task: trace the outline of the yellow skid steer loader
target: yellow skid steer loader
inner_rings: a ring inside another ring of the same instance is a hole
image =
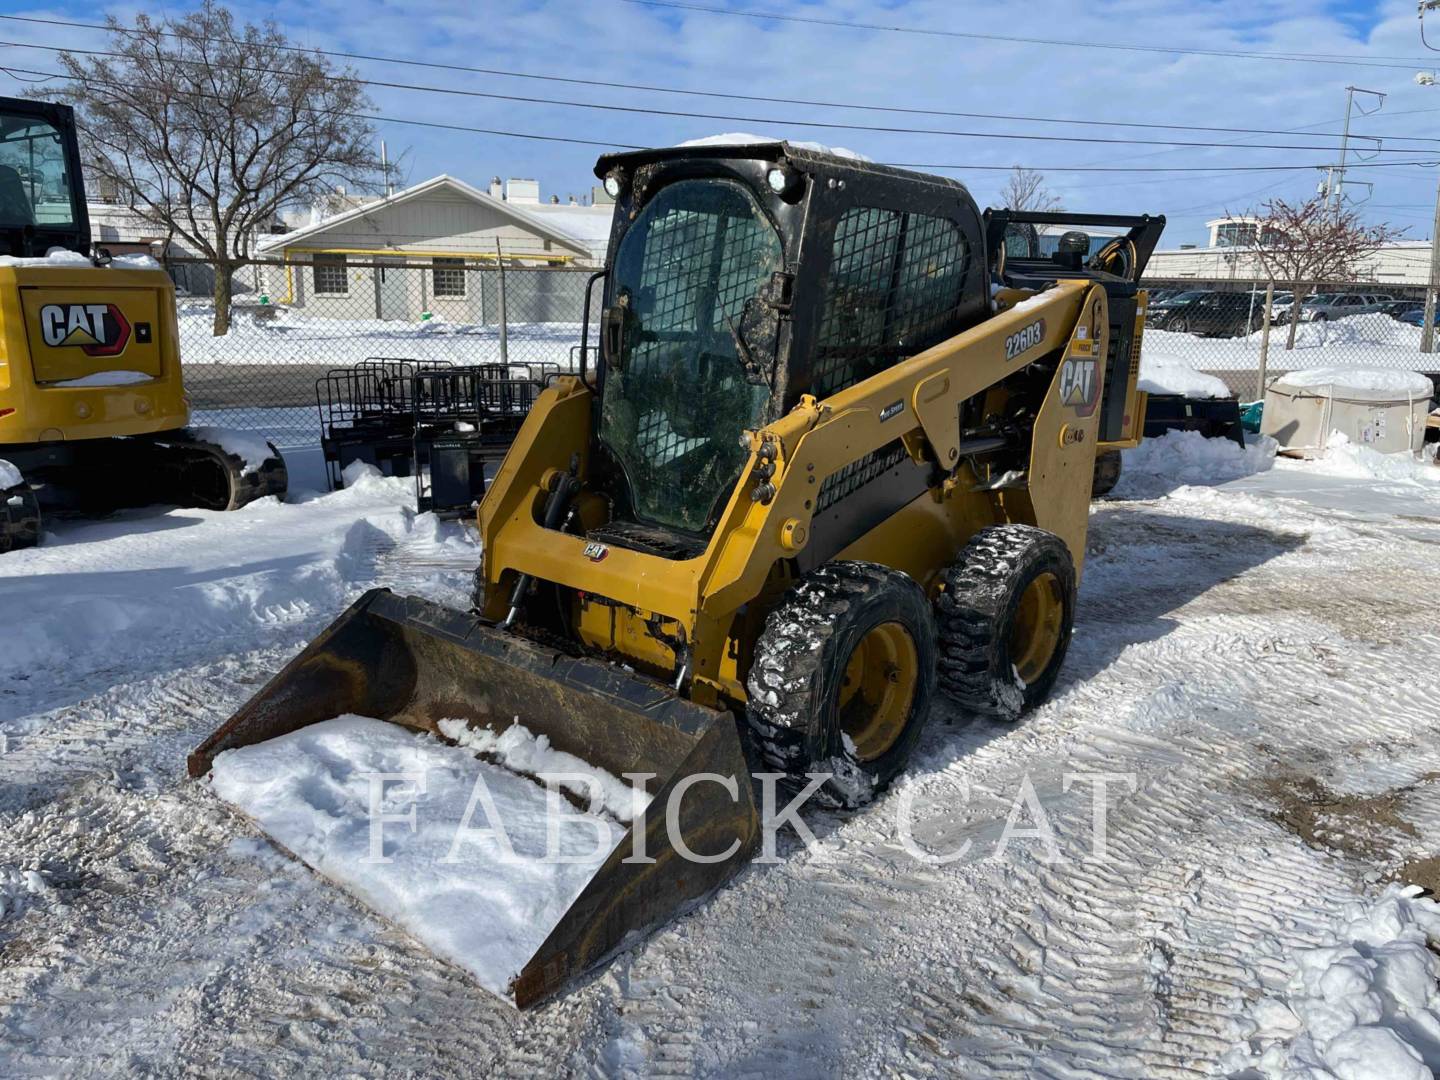
[[[367,594],[189,757],[191,775],[205,776],[217,755],[350,712],[437,734],[442,719],[500,731],[519,721],[559,749],[616,774],[648,773],[652,803],[629,827],[644,832],[653,863],[628,862],[629,838],[618,846],[509,987],[517,1005],[531,1004],[736,874],[754,850],[759,830],[751,773],[780,773],[799,791],[814,773],[828,776],[814,797],[835,807],[859,806],[903,769],[939,693],[975,714],[1015,720],[1052,690],[1069,644],[1097,451],[1134,445],[1144,417],[1136,383],[1145,298],[1137,283],[1164,218],[980,212],[961,183],[776,143],[646,151],[602,157],[595,172],[616,195],[595,369],[560,377],[538,399],[478,510],[483,551],[472,614],[379,590]],[[678,784],[678,837],[663,818]],[[1085,224],[1113,234],[1093,254]],[[702,772],[729,784],[686,782]]]
[[[91,256],[91,236],[73,113],[67,105],[0,97],[0,256],[0,346],[0,554],[39,542],[42,509],[101,513],[121,507],[165,503],[232,511],[261,496],[285,493],[288,474],[281,456],[260,438],[236,438],[192,428],[182,382],[174,284],[160,267],[127,265]]]

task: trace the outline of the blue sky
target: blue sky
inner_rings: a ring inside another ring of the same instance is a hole
[[[656,145],[724,131],[758,131],[849,146],[881,161],[953,164],[982,206],[996,201],[1003,174],[975,166],[1040,166],[1069,209],[1167,214],[1166,246],[1204,240],[1203,221],[1277,195],[1301,200],[1316,189],[1318,171],[1223,173],[1239,165],[1320,165],[1334,158],[1334,151],[1152,146],[826,130],[805,123],[819,121],[1015,134],[1334,146],[1348,83],[1388,93],[1380,112],[1354,121],[1356,132],[1390,137],[1387,150],[1409,145],[1417,154],[1383,154],[1375,160],[1440,162],[1440,87],[1417,87],[1414,72],[1440,63],[1421,46],[1413,2],[1324,4],[1268,0],[1123,0],[1005,5],[936,0],[820,0],[813,2],[697,0],[712,6],[1075,42],[1065,47],[881,32],[644,7],[620,0],[554,0],[406,5],[378,0],[312,0],[304,4],[253,3],[235,8],[246,19],[273,18],[299,42],[324,48],[525,72],[764,96],[775,103],[678,96],[357,62],[362,77],[612,105],[666,108],[750,117],[744,120],[674,118],[383,89],[371,92],[384,115],[611,142]],[[587,192],[597,148],[380,124],[392,156],[403,151],[404,179],[414,182],[445,171],[481,185],[492,175],[536,177],[546,195]],[[1350,179],[1375,183],[1364,214],[1408,229],[1409,238],[1428,239],[1438,168],[1410,166],[1352,170]],[[1104,121],[1105,127],[864,112],[783,104],[784,98]],[[1250,51],[1324,53],[1381,66],[1364,67],[1090,48],[1086,42]],[[69,29],[8,23],[2,39],[82,47],[102,38]],[[1291,138],[1166,131],[1118,126],[1122,121],[1305,130]],[[108,11],[124,18],[137,8],[67,5],[38,8],[0,2],[0,11],[88,21]],[[1089,173],[1064,171],[1076,165],[1213,168],[1207,173]],[[4,46],[0,62],[43,69],[43,54]],[[1437,140],[1430,144],[1395,141],[1402,135]],[[145,10],[180,14],[187,4]],[[1431,36],[1440,45],[1440,16]]]

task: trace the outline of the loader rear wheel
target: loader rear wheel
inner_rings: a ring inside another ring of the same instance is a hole
[[[1073,560],[1064,542],[1055,534],[1030,526],[1009,524],[983,529],[973,537],[957,562],[947,571],[937,609],[940,641],[939,682],[943,691],[964,710],[1000,719],[1015,720],[1045,699],[1051,691],[1067,651],[1073,625],[1076,585]]]
[[[41,529],[41,517],[38,499],[33,489],[26,482],[0,491],[0,554],[38,545]]]
[[[814,798],[835,808],[860,806],[904,768],[928,715],[935,688],[935,620],[922,589],[902,572],[866,562],[835,562],[816,569],[799,581],[770,615],[757,642],[748,681],[747,719],[758,754],[766,764],[787,774],[792,789],[806,785],[809,772],[832,774]]]
[[[1120,450],[1107,450],[1096,453],[1092,484],[1092,498],[1097,498],[1109,493],[1119,481],[1122,470],[1122,458]]]

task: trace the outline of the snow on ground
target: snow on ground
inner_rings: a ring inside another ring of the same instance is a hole
[[[284,847],[409,932],[433,952],[469,971],[484,988],[501,997],[625,834],[625,829],[603,814],[568,810],[568,804],[528,777],[477,757],[475,751],[375,719],[345,715],[257,745],[226,751],[216,758],[210,780],[218,796],[240,809]],[[371,807],[397,821],[414,811],[415,827],[372,830]],[[475,817],[470,800],[480,785],[489,799]],[[388,775],[402,779],[375,792],[373,777]],[[554,813],[555,838],[551,842],[547,810]],[[607,785],[625,788],[622,780],[605,774]]]
[[[238,313],[226,336],[213,336],[213,305],[208,302],[180,302],[178,314],[182,357],[187,365],[225,364],[230,365],[321,365],[340,369],[373,357],[447,361],[468,364],[495,363],[502,358],[498,326],[447,322],[441,318],[419,321],[314,317],[277,305],[267,318]],[[572,348],[580,343],[581,322],[570,323],[511,323],[508,329],[510,357],[517,363],[549,363],[569,368]]]
[[[1272,1080],[1332,1075],[1351,1080],[1430,1080],[1440,1064],[1440,961],[1431,945],[1440,941],[1440,905],[1418,896],[1420,888],[1391,886],[1377,901],[1351,903],[1318,945],[1299,950],[1291,959],[1295,972],[1279,992],[1249,1006],[1251,1028],[1244,1044],[1227,1054],[1223,1062],[1226,1069]]]
[[[1382,911],[1387,882],[1440,887],[1440,753],[1433,574],[1440,529],[1440,485],[1287,462],[1218,483],[1172,446],[1182,476],[1137,463],[1115,495],[1094,504],[1075,638],[1052,700],[1019,725],[986,723],[941,710],[903,780],[861,813],[806,816],[827,851],[810,852],[783,831],[776,865],[752,864],[727,888],[537,1010],[518,1014],[357,900],[279,850],[203,784],[185,779],[184,757],[362,589],[379,582],[462,604],[477,553],[464,528],[406,512],[409,484],[370,478],[337,494],[258,503],[232,515],[150,510],[97,522],[50,522],[49,547],[0,557],[0,588],[10,629],[0,656],[0,871],[8,912],[0,923],[0,1074],[533,1075],[711,1075],[1162,1078],[1225,1075],[1228,1053],[1297,1055],[1321,1032],[1315,991],[1378,1005],[1381,1021],[1326,1027],[1322,1040],[1378,1023],[1431,1059],[1421,1026],[1392,1023],[1396,1001],[1422,1016],[1415,966],[1394,950],[1396,978],[1332,952],[1324,975],[1308,950],[1419,944],[1408,929],[1386,945],[1352,929],[1353,911]],[[1286,1025],[1272,998],[1307,1026]]]
[[[1421,329],[1378,312],[1316,323],[1302,323],[1298,328],[1294,349],[1285,349],[1289,326],[1272,326],[1267,363],[1270,372],[1321,367],[1342,368],[1367,367],[1431,370],[1435,367],[1433,359],[1420,352]],[[1176,360],[1205,371],[1240,371],[1256,369],[1263,332],[1231,338],[1203,337],[1146,327],[1144,334],[1144,361]]]
[[[1159,494],[1172,488],[1177,484],[1214,483],[1236,479],[1272,468],[1279,444],[1267,436],[1250,436],[1244,449],[1230,439],[1208,439],[1198,432],[1171,430],[1159,438],[1143,440],[1137,448],[1122,451],[1121,493],[1134,494],[1146,493]]]

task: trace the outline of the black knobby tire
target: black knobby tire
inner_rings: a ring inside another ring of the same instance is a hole
[[[1009,524],[985,528],[975,535],[945,576],[944,589],[936,604],[940,640],[939,687],[964,710],[1000,719],[1015,720],[1044,700],[1052,689],[1067,651],[1073,625],[1076,585],[1074,563],[1066,544],[1054,534],[1032,526]]]
[[[1092,486],[1092,498],[1097,498],[1109,493],[1119,481],[1122,470],[1122,456],[1119,450],[1112,449],[1098,452],[1095,458]]]
[[[41,516],[38,498],[29,484],[24,483],[0,491],[0,554],[35,546],[39,543],[41,528]]]
[[[936,632],[932,608],[919,585],[902,572],[866,562],[836,562],[817,568],[796,584],[769,616],[758,639],[747,683],[749,699],[746,716],[754,745],[765,765],[788,775],[792,790],[808,784],[807,773],[828,772],[832,778],[812,797],[819,803],[836,807],[860,806],[904,768],[927,719],[935,689]]]

